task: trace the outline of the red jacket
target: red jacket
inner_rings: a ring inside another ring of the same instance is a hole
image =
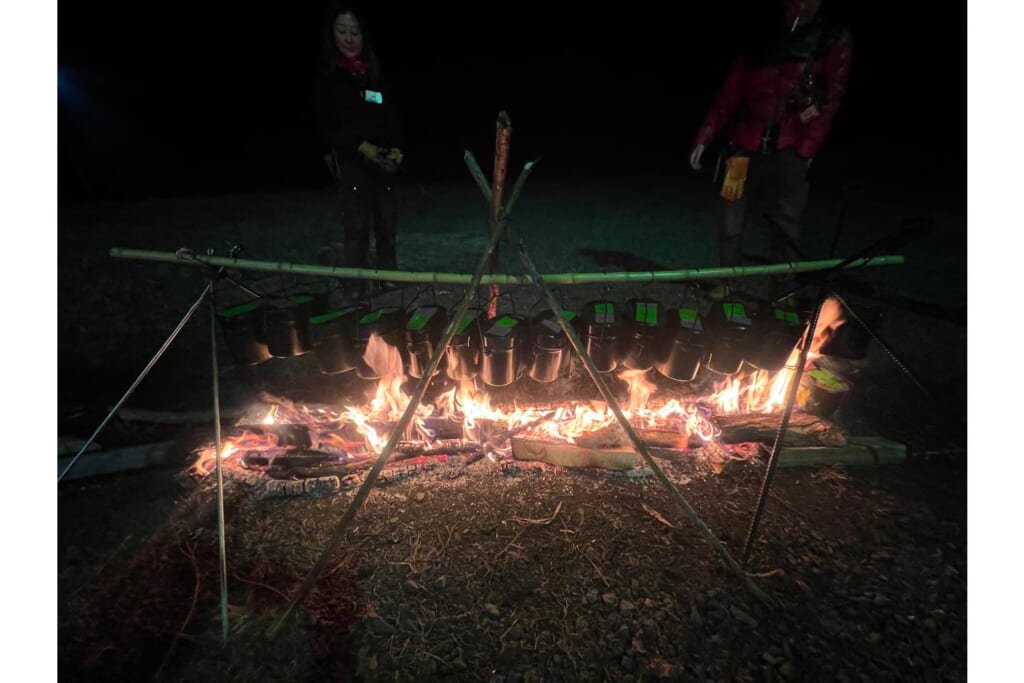
[[[822,31],[818,34],[817,48],[803,57],[783,52],[767,59],[737,58],[718,93],[712,108],[698,132],[694,145],[708,146],[725,127],[729,126],[729,143],[750,151],[758,149],[767,130],[774,124],[778,123],[777,146],[779,150],[792,148],[801,157],[812,158],[830,129],[847,87],[852,50],[852,39],[848,30]],[[796,91],[808,73],[822,89],[818,99],[818,115],[805,122],[800,119],[801,106],[793,102]]]

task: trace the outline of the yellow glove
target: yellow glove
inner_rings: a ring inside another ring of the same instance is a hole
[[[738,200],[742,197],[745,181],[746,182],[749,163],[749,157],[741,156],[735,156],[726,160],[726,171],[721,190],[719,195],[729,201],[734,201]]]
[[[391,148],[387,155],[387,159],[397,165],[401,164],[404,157],[400,149],[396,148]]]
[[[381,151],[381,148],[365,140],[358,145],[358,151],[364,155],[368,160],[376,162]]]

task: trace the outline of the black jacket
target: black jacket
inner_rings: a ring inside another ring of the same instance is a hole
[[[402,147],[401,127],[391,88],[384,82],[371,83],[365,76],[357,76],[344,69],[333,67],[321,69],[317,76],[315,86],[316,117],[322,140],[326,146],[336,151],[340,164],[367,163],[357,148],[364,140],[383,147]],[[378,103],[372,101],[373,93],[379,93],[382,101]],[[367,99],[367,91],[371,92],[371,99]]]

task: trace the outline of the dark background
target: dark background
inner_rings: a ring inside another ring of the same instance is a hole
[[[610,175],[635,176],[682,171],[696,130],[735,54],[748,37],[778,25],[776,2],[740,0],[716,3],[630,3],[601,11],[561,9],[556,3],[498,6],[468,3],[457,11],[427,3],[362,2],[364,18],[386,75],[395,86],[405,128],[406,175],[415,181],[467,177],[461,155],[469,148],[489,170],[497,112],[508,111],[513,127],[511,168],[543,155],[546,177]],[[161,4],[61,3],[58,10],[59,197],[67,201],[314,187],[328,183],[311,117],[310,86],[323,28],[324,2],[275,3],[271,5],[185,2]],[[964,197],[966,182],[966,17],[964,8],[953,3],[824,1],[822,13],[853,31],[852,77],[844,106],[820,155],[850,156],[877,176],[947,185]]]

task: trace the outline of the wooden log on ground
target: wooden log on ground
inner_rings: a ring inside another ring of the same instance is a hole
[[[117,414],[118,419],[129,422],[140,422],[154,424],[181,425],[196,425],[209,424],[213,422],[213,414],[211,410],[185,411],[163,411],[142,409],[122,408]],[[234,408],[230,409],[222,409],[220,413],[222,421],[236,420],[247,414],[247,410],[243,408]]]
[[[601,468],[612,470],[628,470],[639,466],[640,461],[633,449],[608,449],[588,448],[566,443],[531,441],[515,438],[511,440],[513,457],[519,460],[543,462],[547,464],[563,467]]]
[[[749,414],[716,416],[713,421],[722,432],[717,441],[725,444],[751,442],[759,442],[772,445],[776,438],[782,417],[782,413],[762,414],[751,413]],[[791,415],[782,446],[826,446],[837,447],[847,444],[847,436],[843,430],[826,420],[806,413],[794,411]]]
[[[179,443],[174,440],[104,451],[84,453],[63,479],[80,479],[95,476],[111,474],[154,467],[167,466],[184,463],[184,455]],[[58,477],[72,460],[72,457],[58,458]]]

